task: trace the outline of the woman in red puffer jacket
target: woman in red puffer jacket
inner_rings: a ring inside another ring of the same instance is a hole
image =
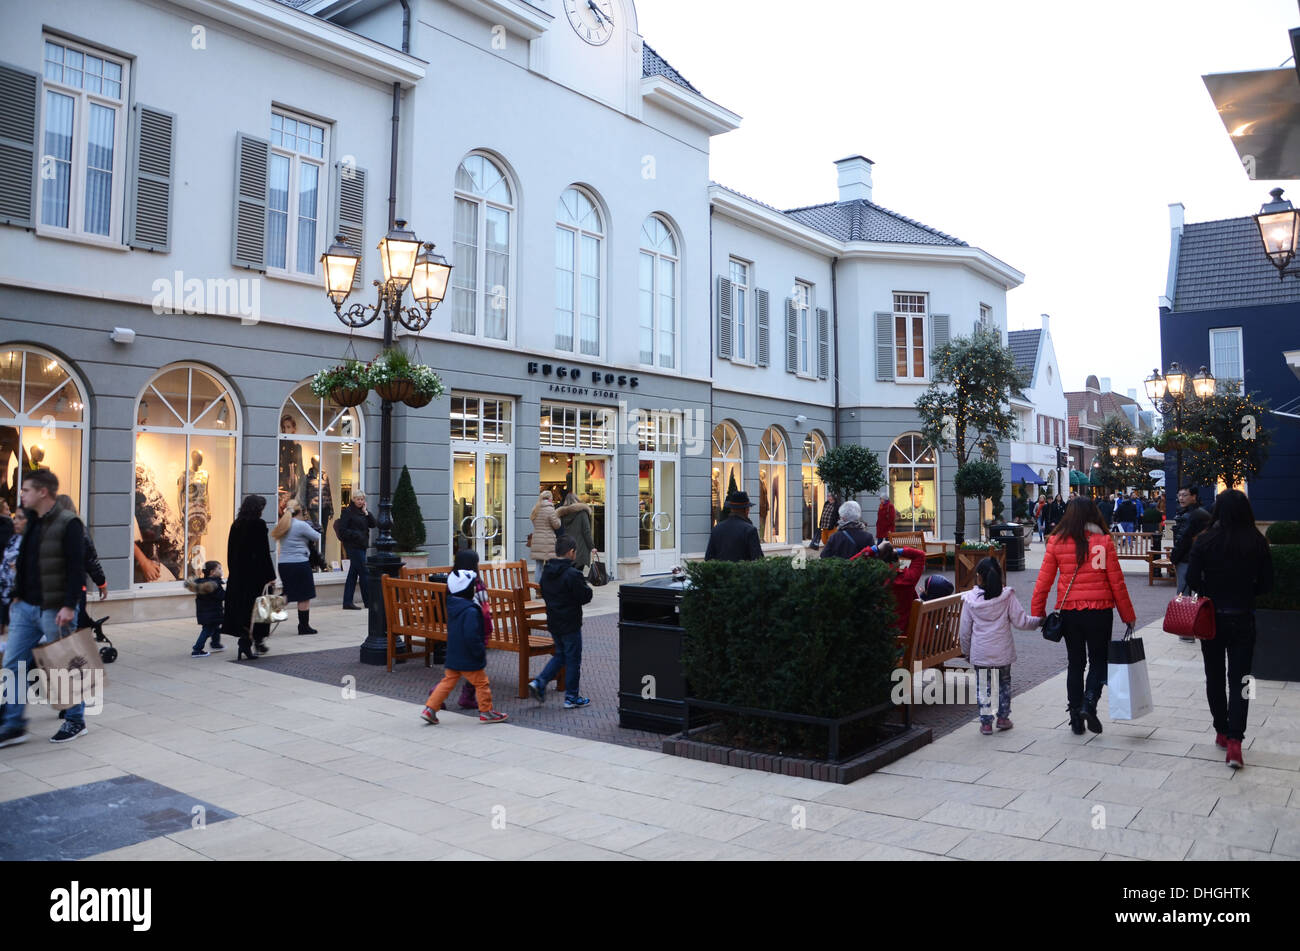
[[[1081,736],[1085,725],[1095,734],[1103,731],[1096,712],[1102,686],[1106,683],[1108,655],[1114,609],[1118,608],[1122,620],[1131,628],[1135,622],[1135,615],[1111,536],[1104,530],[1100,512],[1094,500],[1083,496],[1069,501],[1063,517],[1046,542],[1045,556],[1034,586],[1030,614],[1039,618],[1048,614],[1047,597],[1053,580],[1057,580],[1056,610],[1061,610],[1063,637],[1068,653],[1067,696],[1071,730]],[[1085,660],[1087,667],[1086,686],[1084,680]]]

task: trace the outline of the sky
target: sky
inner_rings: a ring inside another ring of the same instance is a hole
[[[711,179],[780,208],[836,200],[834,159],[860,153],[873,160],[873,201],[978,246],[1026,274],[1025,283],[1007,294],[1009,330],[1037,328],[1047,312],[1066,390],[1082,389],[1087,374],[1111,378],[1115,391],[1135,388],[1145,404],[1142,381],[1160,361],[1158,299],[1165,292],[1169,254],[1169,203],[1183,202],[1188,223],[1254,215],[1277,182],[1249,180],[1201,79],[1202,74],[1277,68],[1292,56],[1287,30],[1300,24],[1296,0],[1097,0],[1088,4],[1025,0],[635,0],[642,37],[708,98],[743,116],[741,127],[711,140]]]

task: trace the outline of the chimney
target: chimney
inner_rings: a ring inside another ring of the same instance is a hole
[[[1136,402],[1137,400],[1137,390],[1134,388],[1130,388],[1125,392],[1128,397]]]
[[[1168,206],[1170,213],[1170,225],[1173,232],[1181,235],[1184,227],[1184,215],[1185,209],[1183,203],[1172,203]]]
[[[839,193],[838,202],[846,202],[860,199],[870,201],[872,196],[872,161],[860,154],[838,160],[834,163],[837,169],[837,182]]]
[[[1111,392],[1111,379],[1108,377],[1104,377],[1100,379],[1100,391],[1102,394]]]
[[[1042,331],[1050,334],[1050,316],[1045,313],[1040,315],[1042,323]]]

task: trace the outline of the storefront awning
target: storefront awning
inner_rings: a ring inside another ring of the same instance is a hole
[[[1046,484],[1044,479],[1038,477],[1032,468],[1026,464],[1012,462],[1012,482],[1018,482],[1035,484],[1039,485]]]
[[[1089,475],[1078,470],[1070,469],[1070,484],[1072,487],[1077,486],[1085,486],[1090,484]]]

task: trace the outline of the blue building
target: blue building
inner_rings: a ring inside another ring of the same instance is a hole
[[[1283,281],[1264,252],[1254,217],[1184,224],[1182,204],[1173,204],[1171,208],[1171,255],[1166,293],[1160,301],[1161,370],[1176,360],[1190,375],[1205,365],[1218,380],[1243,379],[1246,392],[1257,392],[1273,411],[1261,424],[1272,432],[1270,455],[1259,476],[1245,487],[1260,522],[1300,518],[1300,279],[1289,273]],[[1168,480],[1174,479],[1171,459],[1166,462]]]

